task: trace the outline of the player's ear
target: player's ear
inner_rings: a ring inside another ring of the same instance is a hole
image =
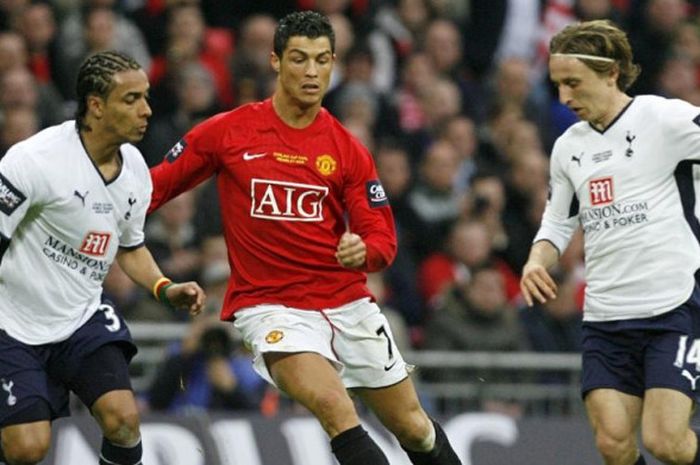
[[[270,63],[273,70],[277,73],[279,73],[280,69],[280,59],[275,52],[271,52],[270,59]]]
[[[90,113],[92,113],[95,118],[100,119],[103,115],[104,108],[104,104],[103,99],[96,95],[89,95],[87,98],[87,108]]]

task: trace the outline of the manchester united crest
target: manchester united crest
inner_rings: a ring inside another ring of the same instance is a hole
[[[335,172],[337,168],[337,162],[331,155],[325,154],[317,157],[316,162],[316,167],[321,174],[327,176]]]
[[[278,342],[283,339],[284,335],[283,331],[277,330],[272,330],[266,335],[265,340],[265,341],[270,344],[274,344]]]

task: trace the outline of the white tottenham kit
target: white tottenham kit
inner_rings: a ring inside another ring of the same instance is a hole
[[[106,182],[83,146],[73,120],[60,125],[49,128],[12,147],[0,162],[0,235],[11,241],[0,263],[0,327],[13,337],[27,344],[43,344],[66,339],[95,313],[100,303],[103,281],[120,247],[130,248],[143,245],[143,227],[152,189],[148,169],[139,151],[128,143],[120,147],[122,170],[112,181]]]
[[[700,109],[685,102],[652,96],[641,96],[635,98],[605,131],[598,131],[586,122],[579,122],[568,129],[555,143],[551,163],[550,197],[535,241],[548,240],[562,252],[566,247],[578,222],[584,230],[586,281],[584,321],[604,321],[651,317],[675,309],[689,298],[695,284],[694,274],[700,267],[699,225],[694,213],[695,197],[692,168],[700,158]]]

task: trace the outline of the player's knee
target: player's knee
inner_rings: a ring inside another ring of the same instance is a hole
[[[111,410],[102,415],[103,434],[109,441],[116,445],[130,445],[139,439],[140,435],[139,428],[139,415],[137,410],[125,409],[127,410]]]
[[[15,437],[10,441],[3,441],[2,444],[4,455],[9,465],[33,465],[42,461],[48,452],[50,444],[50,436],[39,434],[26,434],[21,437]]]
[[[402,446],[410,450],[421,450],[426,449],[426,442],[432,435],[432,423],[427,415],[421,408],[410,411],[396,418],[390,429]]]
[[[613,432],[602,430],[596,431],[596,445],[600,453],[607,459],[615,459],[619,457],[624,456],[629,453],[629,449],[635,447],[633,438],[628,435],[622,434],[616,434]]]
[[[330,430],[326,426],[330,427],[331,429],[342,428],[341,424],[352,418],[356,417],[354,404],[345,391],[338,391],[329,389],[318,393],[314,396],[313,403],[313,412],[319,419],[326,430]]]
[[[671,435],[647,433],[643,433],[643,443],[646,449],[655,457],[663,463],[680,463],[681,461],[683,452],[682,447],[682,441],[678,440]]]

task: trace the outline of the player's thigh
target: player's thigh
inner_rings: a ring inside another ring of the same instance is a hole
[[[628,394],[612,389],[594,389],[588,393],[585,399],[585,405],[590,422],[596,436],[601,435],[614,441],[633,441],[640,424],[642,411],[642,399],[637,396]]]
[[[352,390],[375,414],[385,427],[401,439],[410,440],[424,438],[430,427],[430,420],[420,403],[414,386],[411,379],[407,377],[396,384],[380,388],[356,388]]]
[[[106,343],[83,357],[80,361],[80,370],[66,382],[69,387],[86,406],[92,410],[96,401],[109,393],[116,391],[126,391],[133,397],[131,393],[131,384],[128,371],[128,362],[121,343]]]
[[[663,388],[654,388],[646,391],[642,417],[642,432],[644,443],[649,443],[658,438],[665,438],[672,441],[681,440],[687,433],[693,406],[693,400],[685,394],[676,390]]]
[[[347,408],[347,404],[350,400],[345,388],[335,368],[325,357],[313,352],[288,353],[274,352],[268,352],[263,355],[269,371],[276,385],[287,394],[314,412],[319,409],[330,410],[336,408]]]

